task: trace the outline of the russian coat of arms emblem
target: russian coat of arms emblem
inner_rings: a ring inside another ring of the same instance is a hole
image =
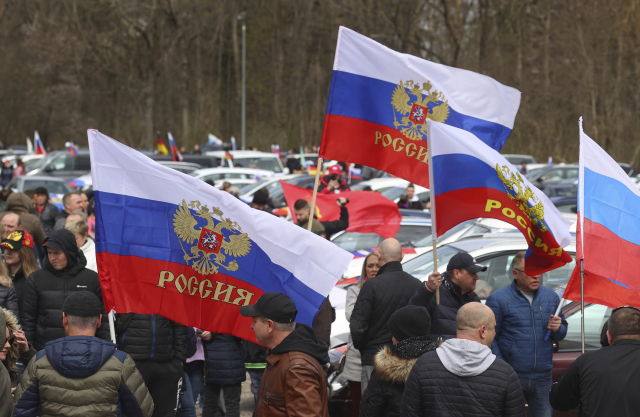
[[[222,216],[224,213],[217,207],[212,207],[211,212],[206,205],[201,205],[200,201],[191,201],[188,205],[184,199],[173,216],[174,231],[181,241],[180,243],[184,253],[184,261],[196,271],[204,275],[217,274],[220,266],[230,271],[236,271],[239,267],[236,258],[248,255],[252,244],[247,233],[243,233],[238,223]],[[192,213],[191,209],[195,210],[195,215],[208,223],[203,227],[198,227],[198,221]],[[188,250],[184,249],[186,245],[191,245]],[[218,217],[216,222],[214,215]],[[222,233],[225,229],[228,233]]]
[[[430,82],[423,83],[421,87],[417,82],[411,81],[404,82],[400,81],[393,92],[391,101],[394,118],[394,127],[399,130],[410,140],[426,140],[427,133],[425,123],[427,119],[443,123],[448,119],[450,111],[449,105],[443,93],[432,89]],[[401,118],[398,122],[398,116]]]
[[[518,172],[513,173],[507,164],[502,167],[497,163],[496,168],[497,174],[505,187],[505,189],[511,200],[515,200],[516,204],[529,219],[536,226],[544,233],[548,230],[544,222],[544,207],[542,202],[525,182],[520,173]]]

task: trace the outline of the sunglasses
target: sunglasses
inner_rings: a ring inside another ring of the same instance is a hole
[[[10,338],[6,340],[10,345],[14,345],[13,344],[16,340],[16,338],[14,334],[11,334]],[[6,345],[6,342],[5,343]]]
[[[630,308],[635,310],[639,312],[640,312],[640,309],[636,307],[630,306],[619,306],[612,310],[612,314],[621,309],[626,308]]]

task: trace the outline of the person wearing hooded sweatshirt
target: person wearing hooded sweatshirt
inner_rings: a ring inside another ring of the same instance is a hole
[[[43,245],[47,253],[44,263],[44,268],[36,271],[29,276],[24,287],[20,301],[20,321],[27,337],[33,344],[36,349],[42,350],[47,342],[60,338],[65,335],[61,312],[66,297],[75,291],[88,291],[93,293],[102,301],[101,289],[97,273],[86,268],[86,260],[83,254],[77,247],[75,236],[69,231],[65,229],[51,231]],[[98,329],[97,336],[105,340],[109,340],[109,330],[106,321],[106,314],[102,314],[102,319],[105,325]]]
[[[22,225],[22,229],[30,233],[34,240],[36,245],[42,245],[46,237],[38,216],[31,213],[33,206],[31,199],[25,193],[12,193],[7,200],[4,212],[0,213],[0,222],[4,216],[10,213],[14,213],[19,216]]]
[[[259,389],[255,417],[297,416],[302,417],[329,417],[327,382],[323,367],[329,360],[327,345],[318,339],[316,333],[310,326],[296,323],[297,310],[294,302],[283,293],[269,292],[261,296],[255,304],[240,307],[240,315],[253,318],[252,328],[256,335],[257,342],[267,347],[267,364]]]
[[[494,355],[491,350],[491,344],[495,335],[495,316],[490,308],[480,303],[467,303],[459,309],[456,318],[457,337],[447,340],[436,350],[425,354],[418,360],[412,369],[406,384],[402,399],[400,414],[404,417],[420,417],[428,415],[432,417],[456,415],[467,416],[510,416],[526,417],[525,404],[518,376],[511,366]]]
[[[400,407],[405,384],[413,366],[423,354],[435,350],[438,345],[429,337],[430,323],[430,317],[426,308],[417,306],[405,306],[394,313],[389,319],[388,327],[393,337],[393,343],[391,347],[386,346],[376,354],[374,361],[374,371],[362,399],[360,410],[360,417],[394,417],[400,415]]]
[[[61,314],[66,336],[47,344],[45,349],[37,353],[35,359],[30,362],[15,392],[14,399],[15,408],[14,415],[54,415],[75,416],[104,415],[151,416],[154,409],[153,401],[133,360],[124,352],[116,350],[116,344],[95,337],[96,330],[101,326],[101,316],[104,308],[101,301],[96,295],[86,291],[79,291],[73,293],[66,298]]]

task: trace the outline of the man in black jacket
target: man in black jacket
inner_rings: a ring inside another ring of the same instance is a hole
[[[407,305],[411,297],[421,285],[420,281],[402,270],[401,261],[403,257],[401,244],[395,239],[386,239],[379,246],[381,268],[376,276],[365,282],[361,290],[353,310],[350,323],[350,330],[355,348],[361,352],[362,362],[362,369],[361,388],[363,393],[373,371],[374,356],[384,346],[392,346],[392,336],[387,326],[390,317],[397,310]]]
[[[82,252],[78,249],[74,234],[65,229],[59,229],[51,232],[42,245],[47,253],[44,262],[44,268],[33,273],[25,283],[20,300],[20,322],[27,338],[37,350],[44,349],[45,343],[66,336],[62,320],[62,307],[67,296],[71,293],[77,291],[91,291],[102,301],[101,289],[97,273],[86,268],[86,260]],[[102,323],[95,336],[105,340],[109,340],[109,330],[106,313],[102,314]]]
[[[440,339],[445,340],[456,337],[456,316],[459,309],[468,302],[480,302],[479,298],[474,291],[478,277],[477,272],[486,271],[486,266],[477,263],[471,255],[462,252],[453,256],[448,263],[446,273],[442,275],[436,271],[429,275],[428,280],[420,286],[408,304],[426,307],[431,317],[431,336],[436,340]],[[435,291],[440,287],[440,305],[436,303]]]
[[[159,315],[151,315],[128,313],[116,315],[116,337],[118,348],[131,356],[140,372],[153,399],[155,407],[153,417],[163,417],[176,416],[183,375],[183,365],[187,357],[187,332],[186,327]]]
[[[559,411],[568,411],[580,406],[580,416],[614,416],[618,417],[637,416],[640,411],[640,399],[634,388],[640,386],[640,310],[634,307],[620,307],[614,309],[608,322],[607,338],[610,345],[595,351],[588,352],[577,358],[569,367],[565,375],[553,385],[550,394],[550,402],[553,408]]]
[[[42,187],[37,187],[35,191],[36,208],[38,212],[40,220],[46,235],[53,230],[56,218],[59,213],[59,209],[54,205],[49,202],[50,197],[46,188]]]
[[[459,415],[464,416],[511,416],[526,417],[524,399],[518,376],[511,366],[493,354],[490,347],[495,335],[495,316],[490,308],[480,303],[468,303],[459,309],[456,320],[457,338],[449,339],[439,348],[422,356],[412,368],[403,393],[400,415],[404,417],[443,416]]]

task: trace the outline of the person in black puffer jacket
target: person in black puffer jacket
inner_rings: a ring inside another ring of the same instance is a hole
[[[421,285],[420,281],[402,270],[401,261],[403,257],[401,245],[396,239],[386,239],[379,246],[381,267],[376,276],[366,281],[363,285],[351,315],[350,330],[354,346],[361,352],[362,364],[361,390],[365,390],[372,372],[374,357],[383,346],[390,346],[392,342],[392,336],[387,326],[387,322],[393,313],[408,304],[411,297]]]
[[[436,341],[441,337],[443,341],[456,337],[456,316],[459,309],[468,302],[480,302],[480,298],[474,291],[478,277],[477,272],[486,271],[486,266],[477,263],[473,257],[466,253],[458,253],[451,258],[447,266],[447,272],[441,275],[437,272],[432,273],[423,285],[422,283],[408,304],[426,307],[431,317],[431,327],[430,334]],[[436,303],[435,291],[441,284],[440,293],[440,304]]]
[[[436,349],[437,345],[429,336],[430,318],[426,308],[415,306],[405,306],[397,311],[391,316],[388,326],[393,336],[394,345],[390,347],[386,346],[375,356],[374,365],[374,371],[362,399],[360,411],[360,417],[392,417],[399,416],[402,397],[406,381],[413,366],[422,355]]]
[[[246,371],[242,351],[242,340],[234,336],[217,333],[212,333],[211,341],[204,343],[207,358],[205,365],[206,372],[205,377],[204,402],[203,417],[214,417],[218,412],[218,405],[220,398],[220,390],[223,390],[225,408],[227,417],[240,417],[240,411],[241,383],[246,380]]]
[[[127,313],[116,315],[116,338],[118,349],[128,353],[135,362],[153,399],[155,407],[153,417],[166,416],[175,416],[177,410],[183,375],[183,364],[187,357],[187,332],[186,327],[157,314],[150,315],[144,314]]]
[[[91,291],[102,301],[101,289],[97,273],[85,268],[86,260],[82,252],[78,249],[74,235],[66,229],[50,232],[43,245],[47,251],[43,269],[35,271],[29,276],[23,289],[19,303],[20,321],[27,338],[33,345],[36,350],[42,350],[47,342],[66,336],[62,321],[62,307],[67,296],[71,293],[77,291]],[[107,321],[107,314],[103,312],[102,323],[95,336],[105,340],[109,340],[109,327]]]
[[[405,386],[402,398],[400,413],[403,417],[433,417],[466,416],[482,417],[487,416],[526,417],[524,398],[518,376],[511,366],[493,354],[490,347],[495,335],[495,317],[490,308],[480,303],[467,303],[459,309],[456,320],[457,337],[446,341],[437,349],[423,355],[414,365]]]

